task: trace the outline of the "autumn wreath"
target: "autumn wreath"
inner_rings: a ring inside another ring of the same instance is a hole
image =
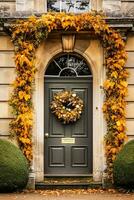
[[[72,91],[63,90],[63,91],[56,93],[53,98],[53,102],[52,100],[50,107],[53,114],[54,113],[57,118],[65,124],[69,124],[69,123],[77,121],[80,117],[82,113],[83,107],[83,100]]]

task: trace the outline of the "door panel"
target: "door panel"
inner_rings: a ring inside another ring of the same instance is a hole
[[[61,123],[58,123],[58,120],[50,114],[49,117],[50,117],[49,120],[49,131],[50,129],[49,133],[50,137],[64,137],[65,130],[64,129],[64,125],[63,127]],[[59,89],[57,88],[51,88],[51,90],[49,90],[50,95],[49,93],[50,100],[51,99],[52,99],[55,93],[62,91],[64,88]],[[48,106],[50,105],[50,102],[47,103],[49,103]]]
[[[84,109],[82,113],[82,116],[78,122],[73,125],[72,130],[72,137],[87,137],[87,132],[88,134],[86,123],[87,125],[87,120],[85,116],[87,116],[88,113],[86,109],[85,109],[87,105],[86,106],[87,102],[87,95],[88,93],[87,88],[78,89],[74,88],[72,88],[75,93],[83,100],[84,104]]]
[[[49,146],[49,153],[48,151],[49,155],[49,167],[65,167],[65,147],[63,146],[56,146],[58,147],[54,146]]]
[[[72,167],[88,167],[88,146],[73,146],[71,149],[71,161]]]
[[[76,80],[74,79],[69,79],[67,80],[60,78],[54,81],[47,78],[45,81],[45,123],[44,121],[45,128],[45,133],[49,133],[47,137],[44,137],[45,143],[44,151],[45,153],[44,158],[45,166],[44,170],[45,174],[54,175],[60,175],[62,176],[67,175],[92,174],[92,79],[84,79],[80,78]],[[83,100],[84,104],[84,108],[80,119],[74,123],[70,124],[63,124],[56,118],[54,114],[52,114],[50,108],[50,104],[53,98],[53,95],[58,92],[64,90],[62,89],[72,90]]]

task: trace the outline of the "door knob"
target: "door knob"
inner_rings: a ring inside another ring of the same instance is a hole
[[[49,137],[49,133],[45,133],[45,137],[48,138]]]

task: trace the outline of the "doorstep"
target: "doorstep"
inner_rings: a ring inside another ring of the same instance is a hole
[[[84,178],[78,177],[59,177],[61,178],[54,177],[52,178],[48,177],[50,178],[45,178],[43,182],[36,182],[35,187],[37,189],[80,189],[97,188],[101,188],[102,186],[102,182],[94,182],[92,178],[93,177],[82,177]]]

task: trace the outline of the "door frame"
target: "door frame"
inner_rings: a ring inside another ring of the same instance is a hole
[[[93,77],[93,177],[94,181],[100,181],[102,177],[102,172],[105,167],[105,159],[103,146],[103,142],[104,136],[106,132],[106,128],[105,121],[103,116],[102,107],[104,98],[104,94],[102,89],[102,85],[105,79],[105,70],[103,64],[103,55],[104,53],[100,43],[98,40],[93,40],[90,45],[91,47],[88,52],[83,52],[83,48],[82,50],[75,48],[73,53],[77,53],[84,57],[87,62],[90,65]],[[35,82],[34,103],[35,113],[34,122],[35,120],[33,131],[33,141],[34,145],[33,149],[34,155],[33,165],[32,168],[35,173],[36,181],[38,182],[44,180],[44,119],[44,97],[45,93],[44,88],[44,74],[46,69],[53,57],[63,52],[62,51],[62,46],[60,46],[61,41],[56,40],[55,44],[53,46],[51,42],[47,42],[47,45],[45,45],[45,42],[41,45],[37,52],[36,59],[36,67],[38,68],[38,72],[36,74]],[[96,50],[96,54],[93,52],[92,45]],[[99,58],[98,62],[96,58],[97,54]],[[47,56],[41,56],[45,54]],[[57,41],[57,46],[56,44]]]

